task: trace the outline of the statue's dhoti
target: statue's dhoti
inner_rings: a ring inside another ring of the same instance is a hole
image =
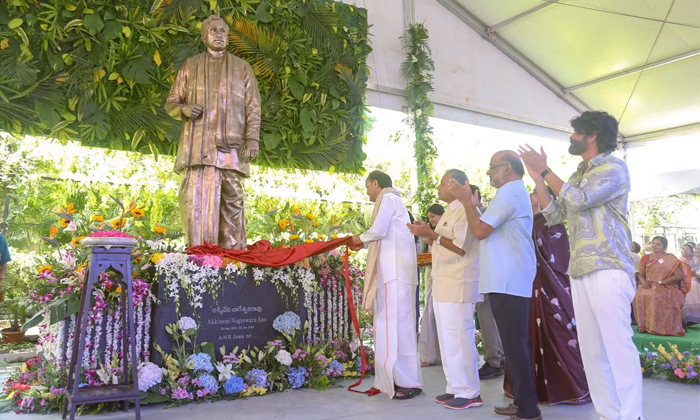
[[[205,241],[212,244],[218,244],[227,249],[245,249],[246,243],[244,201],[244,193],[243,186],[244,176],[237,171],[217,168],[213,166],[198,165],[186,168],[181,173],[179,196],[179,204],[183,229],[186,235],[188,246],[202,245]]]

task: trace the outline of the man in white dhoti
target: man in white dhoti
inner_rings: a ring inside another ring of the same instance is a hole
[[[478,368],[479,357],[475,343],[475,326],[473,316],[476,303],[482,300],[478,290],[478,272],[479,244],[468,225],[464,208],[448,188],[449,182],[453,179],[463,185],[467,184],[467,175],[459,170],[453,169],[446,172],[438,188],[438,198],[449,204],[446,210],[433,232],[423,221],[417,221],[409,227],[412,233],[421,236],[427,242],[432,243],[432,263],[433,299],[442,363],[447,383],[446,393],[436,397],[436,401],[451,409],[463,409],[482,406]]]
[[[409,222],[408,212],[397,190],[393,188],[391,178],[381,171],[372,171],[366,179],[366,187],[369,198],[375,203],[371,228],[364,233],[353,237],[355,243],[369,247],[364,293],[363,309],[374,314],[375,340],[375,388],[395,399],[406,399],[413,398],[421,392],[423,386],[417,349],[416,324],[417,260],[414,238],[406,227]]]

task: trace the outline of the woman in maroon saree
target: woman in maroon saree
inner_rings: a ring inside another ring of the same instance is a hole
[[[533,294],[530,305],[530,341],[534,365],[534,380],[539,402],[549,404],[582,404],[590,402],[589,390],[578,345],[578,340],[572,299],[570,293],[570,280],[567,274],[570,256],[570,248],[564,224],[548,227],[538,207],[539,200],[536,194],[531,194],[534,215],[533,238],[535,245],[537,264],[537,271],[533,286]],[[507,396],[513,397],[506,372],[504,387]]]

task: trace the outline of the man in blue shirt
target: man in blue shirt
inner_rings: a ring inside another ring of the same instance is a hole
[[[4,236],[0,235],[0,286],[5,278],[8,268],[8,263],[11,259],[7,243]]]
[[[479,251],[479,292],[488,295],[504,349],[509,375],[509,382],[514,392],[514,403],[506,407],[495,407],[495,413],[509,415],[512,420],[528,419],[541,420],[541,413],[537,405],[537,397],[533,382],[532,357],[529,340],[529,308],[533,282],[536,272],[536,262],[534,246],[531,236],[533,225],[533,215],[528,192],[522,180],[525,168],[515,151],[498,151],[491,159],[487,173],[490,178],[491,185],[498,189],[486,212],[480,218],[469,184],[464,187],[456,183],[451,183],[450,188],[464,206],[470,228],[480,242]]]

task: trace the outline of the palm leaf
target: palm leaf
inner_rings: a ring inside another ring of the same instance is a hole
[[[272,33],[246,20],[239,19],[234,21],[229,34],[229,37],[232,53],[246,59],[251,65],[256,75],[269,80],[274,76],[275,72],[273,68],[275,55],[280,40]]]
[[[302,23],[304,29],[309,33],[314,47],[320,50],[328,48],[335,51],[341,50],[341,46],[337,39],[333,28],[335,25],[337,30],[337,19],[336,15],[330,8],[327,3],[316,0],[312,0],[309,4],[310,10],[308,14],[303,18]]]

